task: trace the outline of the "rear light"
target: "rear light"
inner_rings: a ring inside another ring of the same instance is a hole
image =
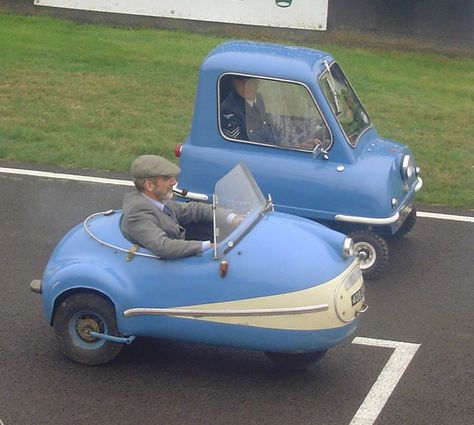
[[[182,148],[182,144],[180,143],[175,146],[174,153],[177,158],[179,158],[181,156]]]

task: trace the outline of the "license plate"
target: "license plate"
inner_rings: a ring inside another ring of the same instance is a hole
[[[351,297],[352,306],[353,306],[361,301],[364,297],[364,289],[362,286],[359,290],[354,293]]]

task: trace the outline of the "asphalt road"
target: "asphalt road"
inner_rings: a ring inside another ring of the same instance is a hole
[[[128,346],[112,364],[101,367],[87,367],[70,362],[58,352],[52,330],[44,319],[39,296],[29,291],[29,281],[39,278],[53,248],[67,230],[93,212],[120,207],[123,194],[131,189],[124,187],[0,174],[0,230],[2,259],[0,293],[0,420],[4,425],[109,424],[227,424],[308,424],[349,424],[392,355],[392,349],[346,343],[330,351],[320,363],[303,372],[284,371],[274,366],[260,353],[164,340],[141,339]],[[414,230],[403,241],[391,245],[391,259],[383,278],[366,284],[369,309],[361,321],[357,336],[377,339],[422,344],[376,420],[374,424],[440,424],[461,425],[474,423],[474,361],[474,313],[474,223],[469,223],[419,218]],[[473,211],[451,211],[458,214],[474,215]],[[436,208],[424,206],[423,210],[440,211]],[[67,170],[76,174],[86,174],[78,170]],[[106,176],[122,178],[126,175]]]

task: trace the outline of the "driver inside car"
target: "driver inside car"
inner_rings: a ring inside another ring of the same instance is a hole
[[[180,172],[179,167],[162,157],[154,155],[143,155],[136,158],[131,167],[130,173],[137,190],[124,196],[123,205],[123,217],[121,223],[121,230],[125,237],[133,243],[141,245],[161,258],[179,258],[198,254],[213,247],[213,243],[209,240],[204,241],[196,240],[186,240],[186,231],[184,226],[191,223],[213,223],[213,212],[212,205],[199,202],[189,202],[185,203],[173,201],[173,187],[177,182],[176,178]],[[222,211],[226,215],[226,220],[229,225],[236,226],[242,221],[242,217],[236,214]]]
[[[235,76],[233,80],[233,88],[221,104],[221,127],[224,135],[232,139],[242,140],[271,145],[286,147],[293,147],[303,149],[312,150],[322,142],[319,139],[313,138],[297,141],[296,145],[285,143],[277,127],[273,124],[271,119],[265,108],[265,104],[262,96],[258,91],[259,79],[243,76]]]

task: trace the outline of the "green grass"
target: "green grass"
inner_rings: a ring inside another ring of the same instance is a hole
[[[112,170],[127,170],[134,157],[144,153],[161,154],[171,159],[173,147],[184,139],[189,131],[200,63],[208,52],[224,39],[219,37],[172,31],[114,29],[106,26],[83,25],[42,17],[23,17],[0,15],[0,158],[77,167]],[[418,197],[421,202],[470,207],[474,205],[474,59],[467,57],[452,57],[423,53],[408,53],[343,47],[334,45],[312,46],[331,52],[338,59],[363,101],[380,133],[410,146],[423,170],[425,185]]]

